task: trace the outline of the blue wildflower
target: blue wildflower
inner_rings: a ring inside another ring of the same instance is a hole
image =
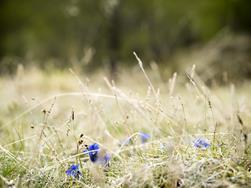
[[[104,160],[106,164],[110,161],[111,157],[109,154],[107,154],[104,156]]]
[[[75,164],[71,165],[69,169],[66,171],[66,175],[69,176],[71,176],[75,178],[80,179],[78,178],[82,175],[79,169],[79,165],[73,165]]]
[[[195,139],[193,143],[194,145],[194,147],[202,149],[206,150],[204,149],[207,149],[209,146],[210,148],[210,142],[206,139],[202,138],[199,138]]]
[[[90,160],[94,163],[102,164],[104,166],[108,166],[109,162],[111,158],[111,156],[105,152],[104,153],[102,149],[100,152],[100,148],[98,144],[96,143],[93,144],[86,147],[88,148],[84,150],[84,154],[89,154]]]
[[[98,158],[98,154],[100,149],[99,145],[96,143],[93,144],[88,146],[87,149],[84,150],[84,153],[88,153],[91,161],[94,162],[96,162]]]
[[[109,162],[111,158],[112,157],[108,154],[106,152],[104,156],[99,156],[99,157],[97,162],[105,167],[109,166]]]
[[[139,133],[141,140],[141,142],[144,143],[148,141],[149,138],[150,140],[150,135],[146,133],[141,132]]]

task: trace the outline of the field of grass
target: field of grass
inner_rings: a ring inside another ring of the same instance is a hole
[[[0,82],[0,175],[0,187],[167,187],[251,187],[251,100],[251,82],[246,82],[239,85],[228,84],[224,86],[215,85],[211,88],[206,87],[197,75],[194,67],[182,72],[175,73],[165,82],[156,69],[146,70],[139,66],[133,69],[119,72],[117,82],[111,82],[105,78],[106,72],[98,72],[93,75],[85,75],[71,71],[44,73],[36,69],[24,70],[20,67],[15,77],[1,77]],[[101,146],[97,156],[102,160],[104,156],[109,155],[111,159],[105,165],[98,162],[92,162],[84,151],[94,142]],[[79,164],[79,175],[67,176],[66,172],[72,164]],[[195,140],[200,139],[208,141],[211,146],[205,147],[196,147]],[[141,139],[145,133],[148,138]]]

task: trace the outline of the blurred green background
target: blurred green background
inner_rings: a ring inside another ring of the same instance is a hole
[[[76,67],[82,70],[93,70],[104,67],[109,67],[112,73],[117,71],[117,65],[127,66],[136,63],[131,52],[135,51],[143,58],[145,63],[153,61],[164,67],[175,66],[176,61],[169,61],[178,53],[196,46],[200,49],[216,38],[219,41],[231,32],[231,36],[245,36],[244,43],[240,42],[239,46],[235,47],[237,38],[232,37],[227,45],[223,45],[223,60],[226,48],[228,54],[239,56],[250,54],[249,36],[251,32],[251,16],[250,11],[251,1],[247,0],[192,0],[188,1],[182,0],[106,0],[28,0],[24,1],[16,0],[0,0],[0,57],[1,61],[0,68],[0,74],[8,74],[16,71],[17,64],[21,63],[25,66],[35,65],[44,69]],[[243,67],[246,77],[251,77],[250,59],[249,57],[239,63],[234,60],[233,65]],[[212,59],[213,62],[224,61]],[[226,67],[233,66],[227,63]],[[227,68],[223,65],[222,69]]]

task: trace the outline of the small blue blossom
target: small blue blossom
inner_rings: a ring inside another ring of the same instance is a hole
[[[89,154],[90,160],[94,163],[102,164],[104,166],[108,166],[109,162],[111,158],[111,156],[105,152],[103,152],[104,150],[101,151],[99,145],[97,143],[93,143],[95,144],[89,145],[84,151],[83,150],[84,154]]]
[[[108,163],[110,161],[111,157],[109,154],[106,154],[104,158],[105,163]]]
[[[100,149],[99,145],[96,143],[93,144],[88,146],[88,148],[84,150],[84,153],[88,153],[91,161],[94,162],[96,162],[98,158],[98,154]]]
[[[198,138],[196,139],[195,139],[193,143],[194,145],[194,147],[199,148],[204,150],[208,148],[209,146],[210,148],[210,142],[206,139],[202,138]]]
[[[69,176],[71,176],[75,178],[79,179],[79,178],[81,175],[81,173],[79,169],[79,165],[73,165],[75,164],[71,165],[69,169],[66,171],[66,175]]]
[[[99,157],[97,162],[105,167],[109,166],[109,162],[111,158],[112,157],[108,154],[106,152],[104,156],[99,156]]]
[[[142,144],[143,143],[147,142],[150,138],[150,135],[146,133],[141,132],[139,133],[141,140]]]

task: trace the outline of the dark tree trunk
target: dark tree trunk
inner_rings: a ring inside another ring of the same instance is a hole
[[[117,76],[117,64],[119,59],[120,45],[120,26],[121,22],[120,7],[120,2],[118,2],[118,4],[113,7],[113,9],[109,18],[108,39],[109,56],[110,66],[110,77],[112,80],[116,80]]]

